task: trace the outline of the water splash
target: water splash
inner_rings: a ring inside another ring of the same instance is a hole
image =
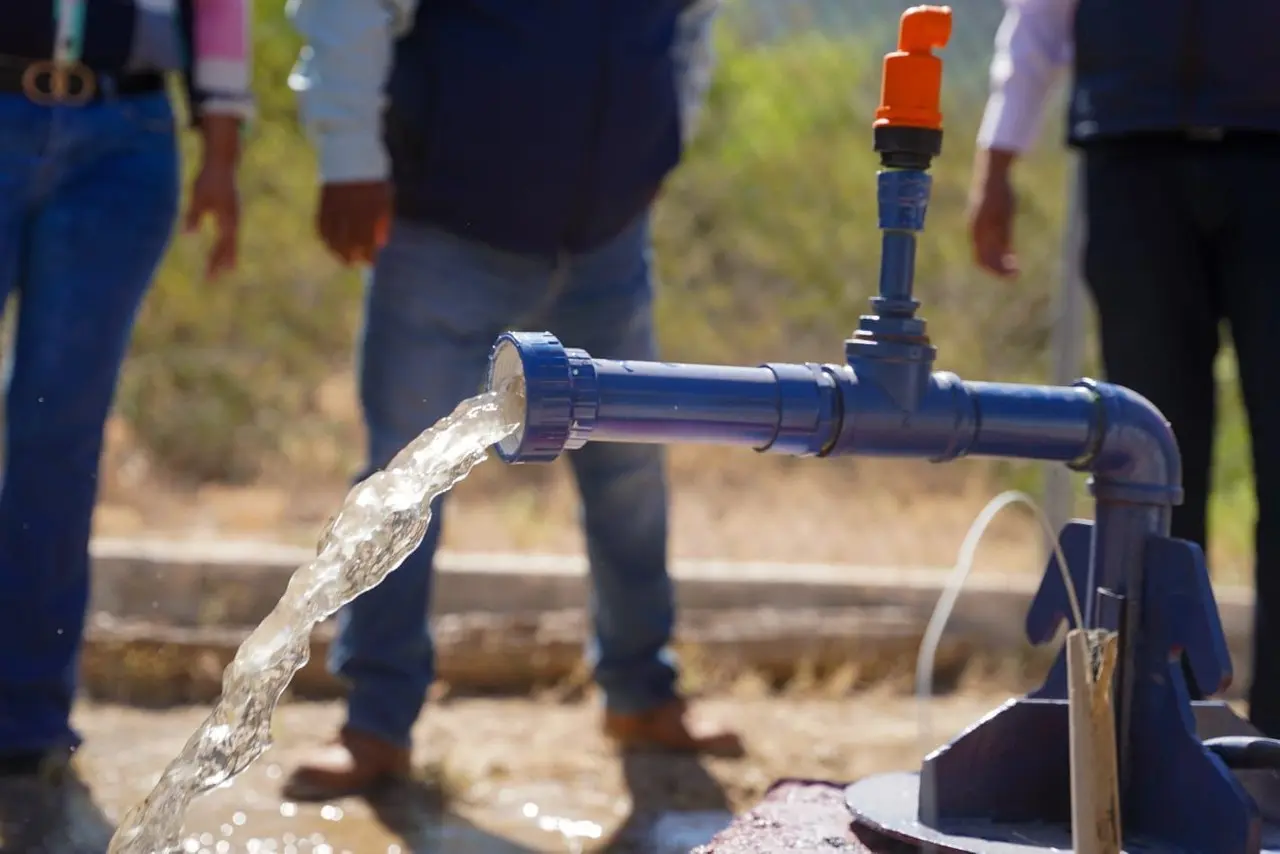
[[[472,397],[408,445],[384,468],[353,488],[319,540],[316,559],[296,570],[279,602],[241,646],[224,672],[221,698],[142,803],[129,812],[111,842],[107,854],[175,854],[181,850],[181,832],[186,810],[195,797],[226,784],[251,765],[271,744],[270,728],[273,712],[287,684],[308,659],[312,627],[385,578],[420,545],[431,517],[430,502],[459,482],[487,456],[488,448],[519,428],[523,389],[513,387]]]

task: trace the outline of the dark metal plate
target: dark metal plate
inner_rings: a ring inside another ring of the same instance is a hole
[[[917,818],[920,777],[915,773],[895,773],[868,778],[846,787],[845,798],[855,823],[889,837],[920,846],[922,851],[962,854],[1043,854],[1048,851],[1068,852],[1072,851],[1069,828],[1045,825],[998,825],[987,822],[975,822],[949,827],[943,832],[921,824]],[[1262,854],[1280,854],[1280,828],[1268,823],[1264,826]],[[1177,854],[1176,849],[1147,846],[1138,841],[1128,841],[1124,850],[1129,854]]]
[[[925,851],[954,852],[966,854],[1039,854],[1045,850],[1072,851],[1070,835],[1067,830],[1050,826],[1024,825],[1002,828],[982,822],[950,829],[949,834],[923,825],[917,819],[919,791],[919,775],[915,773],[896,773],[867,778],[851,785],[846,789],[846,801],[857,823],[893,838],[922,845]]]

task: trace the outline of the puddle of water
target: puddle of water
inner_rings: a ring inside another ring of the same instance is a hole
[[[640,833],[636,850],[654,854],[686,854],[693,849],[710,842],[716,834],[727,828],[734,818],[731,813],[719,811],[698,811],[700,812],[671,813],[662,814]],[[626,841],[630,842],[629,835]]]
[[[181,849],[190,854],[339,854],[374,854],[529,854],[533,852],[561,852],[579,854],[605,849],[643,854],[684,854],[709,841],[732,820],[729,815],[715,812],[661,815],[615,837],[608,826],[593,820],[552,815],[531,804],[522,816],[498,815],[484,808],[466,810],[464,814],[442,813],[429,809],[416,810],[411,818],[386,821],[386,817],[334,805],[315,807],[284,804],[286,814],[261,810],[234,812],[217,823],[193,820]]]
[[[544,851],[586,852],[600,850],[641,852],[645,854],[687,854],[690,850],[708,842],[732,821],[733,815],[725,810],[643,812],[633,815],[628,800],[590,790],[569,788],[562,783],[547,783],[496,788],[483,783],[484,794],[477,809],[466,813],[482,826],[501,830],[510,838],[528,841]],[[530,836],[531,826],[542,832],[539,838]]]
[[[196,854],[358,854],[523,854],[535,850],[478,827],[462,816],[426,810],[417,811],[411,819],[398,822],[398,832],[393,832],[374,814],[346,805],[301,806],[285,802],[275,810],[242,810],[201,820],[193,816],[182,846],[184,852]]]
[[[315,560],[297,569],[279,603],[245,641],[224,673],[222,696],[143,802],[129,813],[109,846],[109,854],[177,854],[185,815],[194,798],[230,782],[253,763],[271,743],[270,726],[276,703],[295,673],[308,661],[311,628],[391,573],[421,542],[431,515],[430,502],[460,481],[487,456],[488,448],[517,429],[522,389],[513,388],[483,394],[462,402],[453,413],[416,438],[383,469],[354,487],[320,539]]]
[[[532,851],[574,854],[608,850],[614,854],[683,854],[708,841],[732,820],[724,811],[668,812],[631,817],[629,799],[556,781],[530,782],[519,786],[480,783],[454,811],[442,809],[440,794],[422,786],[406,786],[369,802],[359,799],[316,805],[280,801],[278,788],[285,769],[279,760],[256,764],[232,785],[213,792],[191,804],[176,850],[189,854],[467,854],[527,854]],[[6,780],[0,787],[0,851],[27,854],[101,854],[112,832],[108,817],[141,798],[180,732],[170,734],[160,722],[153,744],[139,743],[136,750],[91,740],[78,763],[94,792],[78,785],[65,797],[65,808],[55,814],[41,806],[49,797],[33,779],[23,787]],[[124,742],[138,735],[125,731]]]

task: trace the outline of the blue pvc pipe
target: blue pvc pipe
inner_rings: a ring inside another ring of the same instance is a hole
[[[882,249],[879,285],[879,294],[881,299],[896,302],[912,301],[912,285],[914,278],[917,239],[915,233],[908,231],[884,231],[882,238]]]
[[[590,433],[592,440],[647,443],[708,443],[768,447],[777,431],[778,380],[768,368],[734,367],[720,370],[710,366],[647,362],[629,362],[594,360],[598,412]]]
[[[1089,387],[1053,387],[965,382],[950,374],[934,373],[917,409],[907,414],[876,383],[861,381],[850,366],[773,364],[754,368],[595,360],[581,350],[567,350],[547,333],[508,333],[498,340],[491,364],[490,387],[500,387],[517,380],[525,385],[525,430],[497,448],[508,462],[546,461],[589,440],[672,444],[707,443],[798,455],[865,455],[911,457],[941,460],[970,455],[1081,462],[1090,456],[1098,437],[1098,393]]]
[[[877,174],[878,225],[882,232],[882,250],[879,283],[879,299],[889,305],[900,304],[909,311],[914,310],[913,291],[917,233],[923,230],[931,191],[931,176],[924,170],[884,170]]]
[[[518,383],[524,391],[524,428],[496,448],[506,462],[548,461],[589,441],[715,444],[797,455],[863,455],[946,460],[964,456],[1002,457],[1062,462],[1095,473],[1095,495],[1101,500],[1168,506],[1181,501],[1179,454],[1171,429],[1156,407],[1129,390],[1087,380],[1065,387],[963,381],[949,373],[932,373],[917,405],[908,411],[886,390],[847,365],[771,364],[753,368],[596,360],[584,351],[566,349],[549,333],[506,333],[498,339],[490,360],[489,387],[502,389]]]
[[[1171,427],[1152,404],[1128,389],[1085,380],[1068,387],[966,382],[949,373],[929,373],[921,391],[907,402],[879,379],[873,357],[861,362],[856,349],[849,365],[769,365],[753,368],[594,360],[583,350],[567,350],[549,333],[509,333],[500,337],[491,356],[489,387],[524,392],[524,428],[496,448],[507,462],[546,461],[592,440],[663,443],[703,442],[800,455],[880,455],[941,461],[968,455],[1057,461],[1095,474],[1091,484],[1098,503],[1086,587],[1087,625],[1116,629],[1126,624],[1116,690],[1119,766],[1126,793],[1134,786],[1131,761],[1137,728],[1135,698],[1148,702],[1151,688],[1135,663],[1145,635],[1143,609],[1147,588],[1142,559],[1150,536],[1168,536],[1170,508],[1181,501],[1180,458]],[[1106,614],[1095,596],[1108,591]]]
[[[822,452],[836,437],[838,401],[835,379],[816,366],[782,365],[749,368],[666,363],[595,360],[581,350],[565,350],[554,337],[544,333],[508,333],[499,339],[490,362],[489,386],[497,389],[515,380],[524,386],[525,408],[521,433],[496,446],[501,457],[509,462],[550,461],[566,449],[580,447],[586,440],[662,444],[696,443],[746,447],[801,455]]]

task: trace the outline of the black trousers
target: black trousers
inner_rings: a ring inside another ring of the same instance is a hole
[[[1215,412],[1214,364],[1223,322],[1228,326],[1238,356],[1240,381],[1251,433],[1258,509],[1256,533],[1256,597],[1253,674],[1249,694],[1251,721],[1270,737],[1280,737],[1280,374],[1271,344],[1280,345],[1280,137],[1228,137],[1216,142],[1155,137],[1094,144],[1083,151],[1087,230],[1084,273],[1098,312],[1106,379],[1139,392],[1161,409],[1173,426],[1183,458],[1185,502],[1173,512],[1172,535],[1204,544]]]

